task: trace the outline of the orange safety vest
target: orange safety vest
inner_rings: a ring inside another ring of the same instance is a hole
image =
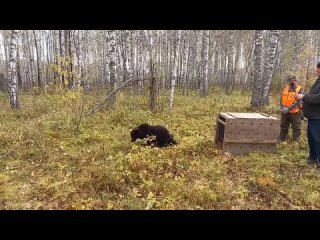
[[[283,106],[288,107],[289,107],[297,101],[294,96],[299,93],[299,92],[302,88],[302,86],[298,85],[295,91],[288,91],[290,90],[290,86],[286,86],[284,90],[283,89],[282,98],[282,102]],[[299,107],[290,110],[290,113],[294,113],[299,112],[299,111],[302,107],[302,105],[297,106]]]

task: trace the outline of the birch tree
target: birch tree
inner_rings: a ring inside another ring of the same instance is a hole
[[[280,33],[280,30],[271,30],[269,35],[269,39],[267,47],[266,59],[264,67],[263,78],[263,85],[261,98],[259,106],[263,106],[269,103],[269,99],[268,98],[270,85],[272,80],[272,76],[276,59],[276,51],[279,37]]]
[[[176,45],[174,53],[174,59],[173,74],[173,78],[171,82],[170,94],[169,101],[169,109],[172,110],[173,105],[174,95],[176,84],[177,75],[178,59],[178,55],[180,44],[181,29],[180,31],[179,29],[177,34],[176,41]]]
[[[11,108],[16,109],[20,107],[18,97],[17,73],[16,71],[17,55],[17,43],[18,31],[16,30],[12,30],[11,33],[11,37],[9,53],[8,75],[8,93],[9,91],[10,102]]]
[[[114,30],[108,30],[107,33],[107,44],[108,58],[108,62],[110,78],[110,82],[111,90],[114,90],[116,87],[116,63],[117,59],[116,52],[116,31]],[[113,108],[116,102],[116,94],[114,94],[110,99],[110,106]]]
[[[251,108],[255,108],[259,107],[261,92],[262,86],[262,74],[263,70],[262,65],[262,50],[263,34],[263,30],[256,30],[255,33],[255,39],[254,60],[254,80],[252,92],[251,103]]]
[[[202,60],[202,69],[203,67],[202,73],[200,89],[200,96],[203,97],[207,96],[208,94],[208,70],[209,52],[209,30],[205,30],[204,32],[203,30],[202,47],[202,52],[201,56]]]
[[[227,54],[227,68],[225,88],[225,93],[227,94],[231,94],[232,87],[233,81],[233,57],[234,53],[233,48],[233,40],[234,34],[231,32],[229,32],[227,40],[227,44],[228,43],[226,48]]]

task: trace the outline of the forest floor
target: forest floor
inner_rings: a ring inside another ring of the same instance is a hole
[[[306,136],[306,122],[303,123],[302,140],[298,143],[286,142],[278,145],[278,153],[270,154],[256,152],[243,156],[234,156],[222,153],[213,143],[215,132],[216,117],[219,112],[247,112],[250,100],[249,96],[236,91],[230,97],[218,91],[206,98],[201,98],[194,93],[184,97],[179,91],[175,97],[173,111],[166,110],[166,97],[159,99],[164,111],[153,114],[147,109],[147,98],[140,96],[131,96],[123,93],[119,94],[116,109],[99,111],[92,115],[85,115],[80,120],[82,93],[72,92],[49,94],[20,94],[21,109],[12,111],[7,96],[0,95],[0,209],[320,209],[320,169],[305,163],[308,151]],[[167,148],[152,148],[130,142],[130,129],[144,122],[151,124],[164,124],[180,144]],[[84,96],[84,114],[104,97],[97,98],[93,93]],[[274,97],[264,112],[279,117],[277,110],[278,97]]]

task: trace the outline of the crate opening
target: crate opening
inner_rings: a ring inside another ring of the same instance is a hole
[[[224,138],[225,126],[225,125],[220,122],[218,122],[217,131],[217,145],[221,147],[222,147]]]

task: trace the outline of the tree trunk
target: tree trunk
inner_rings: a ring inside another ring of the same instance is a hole
[[[263,30],[256,30],[255,33],[255,40],[254,61],[254,80],[252,92],[251,105],[252,108],[258,108],[260,103],[260,99],[262,86],[262,70],[263,72],[262,63],[262,50],[263,34]]]
[[[173,74],[173,78],[171,82],[170,96],[169,101],[169,109],[172,110],[174,97],[175,88],[177,76],[177,75],[178,57],[179,56],[177,56],[179,52],[180,42],[181,30],[178,30],[177,37],[176,41],[177,41],[176,47],[174,53],[174,59]]]
[[[35,80],[34,63],[33,49],[31,44],[32,40],[31,42],[31,35],[30,37],[27,33],[28,50],[29,59],[30,63],[29,65],[30,79],[29,88],[32,88],[34,84]]]
[[[203,97],[207,96],[208,94],[208,69],[209,51],[209,30],[205,30],[204,32],[203,30],[202,45],[202,51],[201,55],[202,61],[202,72],[200,90],[200,96]]]
[[[170,43],[172,42],[170,38],[171,36],[172,35],[170,30],[166,30],[167,34],[166,35],[166,61],[165,78],[167,80],[163,82],[166,84],[167,84],[167,82],[171,80],[171,72],[170,74],[171,66],[171,60],[170,62],[171,56],[171,47],[170,49],[171,44]],[[164,85],[164,88],[168,89],[167,88],[168,85]]]
[[[138,56],[137,73],[137,77],[142,78],[143,78],[144,74],[144,37],[144,32],[143,30],[139,30],[137,38],[138,51]],[[138,81],[138,89],[137,89],[139,96],[142,92],[143,83],[142,81]]]
[[[74,75],[73,72],[73,58],[72,45],[72,41],[71,30],[68,30],[68,58],[70,62],[70,66],[69,73],[70,77],[69,78],[69,88],[71,89],[75,89]]]
[[[246,59],[245,76],[244,78],[243,89],[247,89],[245,88],[250,85],[250,81],[249,77],[251,72],[252,66],[253,65],[252,62],[252,57],[254,54],[254,50],[255,42],[253,41],[250,45],[251,47],[249,49],[249,55]]]
[[[318,30],[317,34],[318,32],[317,37],[317,63],[319,63],[320,61],[320,33]]]
[[[7,90],[7,82],[5,76],[5,74],[1,73],[0,74],[0,91],[2,92],[6,92]]]
[[[153,114],[156,110],[156,106],[157,90],[157,83],[156,79],[153,75],[154,68],[155,67],[151,66],[152,68],[151,73],[150,84],[149,89],[150,87],[150,109],[152,113],[153,111]]]
[[[116,87],[116,74],[115,76],[116,66],[117,57],[116,54],[116,31],[114,30],[108,30],[107,33],[107,42],[109,57],[109,62],[108,66],[109,66],[110,79],[110,83],[111,91],[113,91]],[[116,95],[113,95],[110,99],[110,107],[113,108],[114,108],[116,101]]]
[[[239,61],[239,60],[241,53],[241,43],[240,39],[237,40],[238,44],[237,42],[236,52],[235,63],[233,67],[232,80],[232,89],[230,90],[234,90],[234,89],[236,85],[236,79],[237,75],[236,77]]]
[[[61,74],[60,72],[61,76],[61,85],[63,86],[65,85],[64,74],[63,75],[64,67],[63,62],[61,58],[63,58],[63,52],[62,37],[62,30],[59,30],[59,46],[60,54]]]
[[[233,49],[233,33],[231,32],[227,35],[229,35],[228,41],[227,52],[228,52],[227,57],[228,57],[227,70],[226,84],[225,93],[229,95],[232,91],[233,77],[233,54],[234,56]]]
[[[17,60],[16,65],[17,63],[16,67],[17,75],[18,89],[23,89],[22,82],[21,72],[21,68],[19,53],[19,48],[17,45]]]
[[[33,30],[33,34],[35,43],[36,52],[37,68],[37,83],[39,88],[42,88],[41,78],[40,71],[41,73],[40,69],[40,65],[39,52],[39,46],[35,31],[36,30]]]
[[[120,30],[119,33],[119,52],[122,58],[123,77],[123,82],[125,82],[127,78],[128,73],[127,68],[127,36],[126,32]]]
[[[126,50],[127,58],[127,63],[126,67],[127,67],[128,78],[131,79],[133,76],[133,70],[132,66],[133,66],[132,62],[133,56],[133,48],[132,44],[133,42],[132,29],[131,31],[127,31],[128,37],[127,35],[126,46],[127,52]]]
[[[3,30],[4,36],[3,35],[4,39],[4,48],[5,64],[6,62],[5,67],[5,75],[8,79],[8,72],[9,66],[8,64],[10,60],[9,57],[9,53],[10,49],[9,51],[10,46],[9,46],[10,44],[8,38],[7,39],[5,32],[6,34],[6,30]],[[11,38],[11,33],[10,36]]]
[[[221,41],[221,52],[221,64],[220,77],[220,81],[222,87],[223,85],[225,90],[226,88],[226,83],[225,74],[226,70],[227,54],[226,39],[225,34],[226,36],[225,32],[222,36]]]
[[[208,62],[208,89],[212,86],[213,78],[213,71],[214,61],[213,63],[214,57],[213,59],[214,50],[213,46],[214,42],[213,32],[211,31],[209,31],[209,42],[208,55],[209,53]]]
[[[267,48],[267,53],[263,76],[263,86],[260,104],[260,106],[263,106],[269,104],[269,99],[268,99],[270,84],[271,84],[274,67],[276,60],[276,51],[279,37],[280,33],[280,30],[271,30],[270,32],[268,44]]]
[[[54,63],[57,67],[59,63],[58,62],[58,57],[59,53],[57,40],[58,38],[55,30],[53,30],[52,36],[53,40],[54,50]],[[53,83],[56,84],[58,79],[58,76],[57,71],[53,71]]]
[[[47,32],[46,35],[46,46],[45,44],[47,56],[46,61],[47,59],[46,63],[47,67],[45,67],[46,71],[45,74],[46,74],[45,78],[48,83],[52,82],[51,80],[51,76],[49,74],[50,58],[52,55],[51,49],[51,45],[49,40],[50,34],[50,32]]]
[[[219,56],[221,55],[220,52],[219,44],[220,36],[220,32],[219,29],[216,35],[215,43],[214,60],[214,68],[213,70],[214,80],[217,84],[219,81]]]
[[[185,73],[183,77],[182,84],[182,92],[185,96],[187,86],[188,84],[189,67],[190,53],[191,49],[190,42],[190,34],[187,34],[186,37],[186,43],[187,45],[185,49],[185,64],[184,68]]]
[[[18,97],[17,73],[16,71],[17,53],[17,43],[18,31],[16,30],[12,30],[11,36],[10,47],[9,55],[8,74],[8,89],[10,100],[10,104],[12,109],[16,109],[20,107]]]

